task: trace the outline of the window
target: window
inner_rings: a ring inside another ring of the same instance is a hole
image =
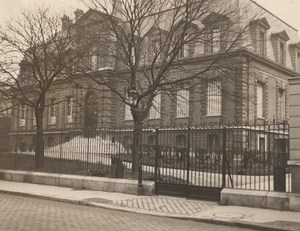
[[[56,122],[57,118],[56,116],[57,110],[57,106],[55,100],[56,99],[50,99],[49,117],[49,123],[50,125],[55,124],[56,124],[57,120]]]
[[[153,60],[156,56],[156,60],[159,61],[160,59],[160,52],[161,54],[160,48],[160,44],[158,40],[156,39],[154,40],[152,40],[152,47],[153,51],[152,54],[152,58]],[[151,59],[150,61],[152,61]]]
[[[286,95],[284,90],[279,90],[278,105],[278,111],[279,109],[278,113],[279,119],[284,120],[285,118],[286,102],[285,95],[286,97]]]
[[[267,141],[267,136],[262,134],[258,134],[257,141],[257,150],[261,152],[262,153],[266,151],[267,151],[268,144]]]
[[[177,108],[176,116],[177,118],[188,117],[189,115],[189,91],[187,90],[178,90],[177,93],[177,102],[176,100],[177,106],[176,104]]]
[[[68,123],[72,123],[73,121],[73,97],[67,97],[66,108],[66,122]]]
[[[258,53],[263,56],[265,55],[265,49],[266,47],[265,42],[266,44],[265,37],[265,32],[261,31],[259,33],[258,49]]]
[[[35,113],[35,109],[33,107],[32,111],[33,125],[34,126],[38,125],[37,124]]]
[[[266,56],[267,44],[267,32],[271,27],[266,18],[265,17],[254,20],[250,23],[251,27],[251,31],[253,36],[253,40],[255,51],[258,54],[262,56]]]
[[[283,65],[285,64],[285,44],[281,42],[280,44],[279,57],[279,63]]]
[[[284,66],[286,63],[286,44],[290,39],[287,32],[284,30],[282,31],[277,33],[271,34],[271,38],[275,55],[276,61],[278,63]]]
[[[90,68],[93,70],[97,70],[98,68],[98,56],[97,47],[96,49],[95,47],[91,49],[90,64]]]
[[[189,56],[189,46],[186,42],[188,37],[188,35],[185,35],[183,40],[182,43],[183,43],[180,50],[179,49],[178,57],[180,58],[184,58]],[[180,41],[180,38],[179,39],[178,41]],[[182,42],[180,42],[178,42],[180,43]]]
[[[124,120],[133,120],[133,119],[130,106],[126,104],[125,105],[125,115]]]
[[[19,113],[19,126],[25,126],[26,124],[26,105],[22,104],[21,106],[20,104]]]
[[[265,116],[265,107],[264,103],[265,99],[265,93],[264,84],[260,82],[257,83],[256,100],[256,106],[257,114],[257,118],[264,118]]]
[[[300,54],[298,51],[297,56],[297,64],[296,65],[298,66],[296,67],[298,72],[300,72]]]
[[[211,53],[215,53],[220,52],[221,48],[221,40],[220,42],[221,36],[221,32],[219,28],[218,29],[214,29],[212,32],[211,47]]]
[[[221,82],[217,80],[218,81],[213,81],[208,83],[207,96],[207,116],[219,116],[221,115],[222,103],[222,95]]]
[[[160,93],[156,95],[153,100],[152,106],[149,111],[149,119],[160,119],[161,113],[161,95]]]

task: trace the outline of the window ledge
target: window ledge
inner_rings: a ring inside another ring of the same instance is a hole
[[[157,121],[161,119],[162,118],[148,118],[148,120],[155,121]]]
[[[223,115],[219,114],[217,115],[206,115],[206,117],[221,117]]]
[[[190,117],[188,116],[176,116],[176,119],[188,119]]]

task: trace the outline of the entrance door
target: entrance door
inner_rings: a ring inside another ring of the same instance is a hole
[[[95,93],[89,93],[86,95],[85,106],[85,127],[91,129],[91,128],[95,128],[97,127],[98,111],[98,104],[97,99],[95,95]]]

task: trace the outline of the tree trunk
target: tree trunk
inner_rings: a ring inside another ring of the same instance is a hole
[[[132,171],[132,175],[134,178],[138,178],[139,166],[140,161],[141,163],[142,157],[142,135],[143,121],[138,118],[134,120],[133,140],[133,146],[132,155],[133,160]]]
[[[40,169],[40,168],[44,167],[44,148],[43,129],[43,110],[41,109],[36,109],[36,111],[35,113],[37,126],[36,133],[36,138],[35,157],[35,161],[36,169]]]

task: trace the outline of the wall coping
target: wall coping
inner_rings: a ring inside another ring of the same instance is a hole
[[[287,164],[290,166],[300,166],[300,160],[289,160]]]
[[[251,190],[237,189],[225,188],[221,191],[221,195],[220,204],[222,205],[226,205],[241,206],[258,208],[271,209],[285,211],[295,211],[300,212],[300,194],[289,193],[285,192],[262,191],[256,190]]]
[[[132,194],[137,194],[138,190],[138,181],[136,180],[122,179],[101,177],[89,176],[83,176],[64,174],[49,173],[39,172],[23,171],[9,170],[0,170],[0,180],[5,180],[10,181],[31,183],[38,184],[58,186],[65,187],[76,188],[80,188],[89,190],[113,192]],[[155,182],[149,181],[143,181],[142,188],[142,195],[154,195],[155,189]]]

